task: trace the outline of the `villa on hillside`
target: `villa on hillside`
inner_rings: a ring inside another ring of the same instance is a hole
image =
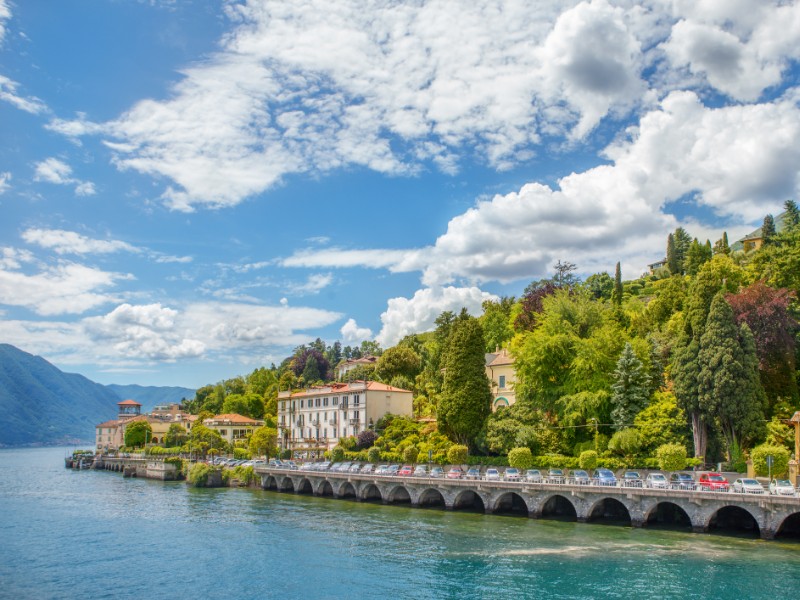
[[[515,396],[514,385],[516,381],[516,376],[514,366],[514,358],[509,355],[507,348],[498,349],[493,353],[485,354],[486,374],[489,380],[492,394],[492,411],[496,411],[499,407],[507,407],[513,405],[516,399]]]
[[[748,252],[760,249],[763,244],[763,234],[762,227],[760,227],[730,245],[732,251],[743,251]],[[774,218],[775,229],[778,234],[784,229],[784,218],[786,213],[785,211]]]
[[[141,404],[131,399],[117,403],[119,409],[117,419],[107,421],[96,425],[96,451],[101,452],[115,451],[124,445],[125,428],[132,422],[145,421],[150,424],[152,433],[147,439],[147,443],[158,444],[163,443],[166,434],[173,423],[179,423],[188,433],[197,417],[183,412],[179,405],[171,405],[164,407],[155,407],[151,414],[141,414]]]
[[[204,420],[203,425],[219,433],[222,438],[228,443],[233,444],[237,441],[246,440],[255,430],[264,425],[264,420],[257,420],[234,413],[217,415]]]
[[[333,448],[341,437],[354,436],[363,431],[372,428],[379,419],[388,413],[407,416],[413,416],[413,395],[411,391],[372,381],[357,381],[345,383],[332,383],[328,385],[310,388],[297,392],[283,391],[278,394],[278,421],[282,449],[319,452]]]
[[[366,355],[356,359],[347,359],[340,362],[334,369],[335,377],[338,381],[342,381],[347,373],[355,369],[360,366],[374,366],[379,358],[370,355]]]

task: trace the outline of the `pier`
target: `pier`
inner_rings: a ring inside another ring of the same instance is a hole
[[[783,534],[800,537],[800,498],[729,492],[545,483],[449,479],[422,477],[404,477],[368,474],[292,470],[269,467],[257,467],[255,472],[260,476],[263,489],[361,501],[374,501],[386,504],[407,504],[413,507],[439,507],[449,510],[470,510],[493,514],[516,514],[533,518],[563,518],[583,522],[603,521],[617,522],[635,527],[658,525],[678,526],[700,533],[723,528],[757,533],[762,539],[772,539]]]

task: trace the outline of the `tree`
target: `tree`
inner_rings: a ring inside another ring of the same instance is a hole
[[[773,217],[771,214],[765,216],[763,223],[761,231],[762,237],[762,244],[766,245],[771,243],[773,238],[776,234],[776,229]]]
[[[678,471],[682,470],[686,467],[687,457],[686,447],[680,444],[672,443],[659,446],[656,450],[656,457],[658,461],[660,469],[666,471]]]
[[[642,449],[645,453],[652,454],[659,447],[665,444],[678,444],[685,445],[688,438],[687,420],[684,411],[680,408],[674,395],[670,391],[656,392],[650,404],[635,417],[633,423],[642,436]]]
[[[368,450],[367,454],[367,458],[370,463],[378,463],[381,459],[381,452],[379,447],[373,446]]]
[[[483,328],[486,345],[485,352],[494,352],[496,348],[503,347],[512,337],[514,332],[512,327],[511,314],[515,301],[514,297],[502,297],[499,302],[488,300],[483,302],[482,306],[484,313],[479,319]]]
[[[262,426],[255,430],[250,437],[249,444],[250,453],[254,456],[264,455],[271,456],[276,456],[278,452],[277,444],[278,434],[277,429],[266,426]]]
[[[553,281],[560,289],[571,288],[578,283],[578,279],[573,273],[577,268],[576,264],[566,261],[558,260],[554,268],[555,272]]]
[[[616,453],[629,459],[639,453],[642,447],[642,440],[638,431],[631,426],[630,428],[622,429],[614,433],[608,444],[608,449]]]
[[[718,254],[729,255],[730,253],[730,245],[729,247],[727,232],[723,232],[723,236],[714,244],[713,252],[716,256]]]
[[[698,395],[700,404],[706,414],[715,415],[729,448],[737,444],[743,447],[745,442],[751,440],[763,430],[764,414],[764,395],[757,369],[757,358],[752,334],[746,324],[738,328],[731,308],[721,291],[713,300],[704,332],[701,338],[698,359],[701,366],[698,378]]]
[[[685,265],[685,270],[688,275],[692,276],[696,276],[702,266],[712,258],[713,253],[709,242],[701,245],[696,237],[692,242],[688,250]]]
[[[178,447],[183,445],[188,440],[187,430],[178,423],[172,423],[169,428],[164,438],[164,445],[167,447]]]
[[[616,262],[615,273],[614,286],[612,294],[612,302],[617,306],[621,306],[622,302],[623,292],[620,262]]]
[[[538,322],[538,318],[543,309],[543,303],[544,299],[554,294],[559,289],[551,280],[542,280],[538,282],[533,282],[527,286],[524,294],[520,302],[517,314],[514,318],[514,329],[517,331],[532,331],[536,326]]]
[[[228,445],[218,432],[197,422],[192,428],[190,434],[190,442],[194,448],[200,451],[203,455],[210,450],[216,450],[220,451],[229,447]]]
[[[584,283],[584,285],[590,292],[595,299],[611,299],[615,284],[614,279],[606,272],[594,274],[588,277]]]
[[[306,384],[310,384],[323,379],[323,378],[317,358],[314,354],[309,354],[306,359],[304,367],[302,372],[302,376]]]
[[[675,246],[674,234],[668,234],[666,252],[667,266],[671,274],[675,275],[681,273],[681,266]]]
[[[579,457],[579,468],[587,470],[592,470],[596,468],[597,464],[597,452],[593,450],[587,450],[582,452]]]
[[[357,440],[356,449],[359,450],[367,449],[373,446],[378,436],[374,431],[367,429],[362,431],[358,433]]]
[[[635,354],[629,341],[620,355],[614,375],[614,382],[611,386],[613,393],[611,401],[613,407],[611,415],[616,429],[619,430],[632,425],[634,417],[644,408],[648,401],[650,376],[644,371],[642,363]]]
[[[137,420],[125,426],[124,441],[125,445],[129,447],[136,447],[143,446],[150,440],[152,440],[152,427],[146,420]]]
[[[466,462],[469,450],[467,446],[463,445],[455,444],[450,447],[447,452],[447,459],[449,464],[462,464]]]
[[[517,448],[514,448],[508,452],[508,462],[510,466],[524,471],[533,467],[533,457],[529,448],[525,447],[521,447]]]
[[[485,372],[484,342],[482,329],[477,319],[465,315],[465,318],[459,318],[453,326],[444,360],[445,373],[441,399],[439,400],[437,417],[439,429],[453,440],[464,445],[473,446],[491,410],[491,394],[488,379]]]
[[[264,403],[262,397],[257,394],[251,392],[243,394],[233,394],[227,397],[224,402],[222,408],[222,413],[227,414],[238,414],[255,419],[261,419],[264,415]]]
[[[787,230],[791,230],[800,226],[800,210],[794,200],[787,200],[784,204],[785,212],[783,219],[784,226]]]
[[[772,477],[781,477],[788,473],[788,465],[790,458],[790,453],[785,447],[778,445],[774,445],[765,443],[755,447],[751,453],[751,457],[756,475],[762,476],[766,476],[771,473]],[[767,456],[773,456],[773,463],[770,468],[767,464]]]
[[[412,381],[419,373],[422,367],[420,356],[413,350],[407,346],[397,345],[397,346],[387,349],[380,357],[376,364],[376,372],[383,381],[388,381],[397,376],[403,376]]]

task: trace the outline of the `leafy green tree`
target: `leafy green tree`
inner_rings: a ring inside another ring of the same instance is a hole
[[[190,442],[193,448],[200,451],[202,454],[206,454],[209,450],[222,451],[230,447],[218,432],[197,422],[192,428],[190,434]]]
[[[695,238],[688,249],[685,264],[686,273],[691,276],[696,276],[703,264],[711,260],[713,253],[709,242],[702,244]]]
[[[172,423],[167,432],[164,439],[164,445],[169,448],[181,446],[187,441],[188,437],[186,429],[178,423]]]
[[[642,449],[645,453],[652,454],[659,447],[665,444],[674,443],[685,445],[688,439],[689,432],[685,413],[679,406],[673,393],[669,391],[660,391],[655,393],[653,398],[646,408],[636,415],[633,422],[635,427],[640,433],[642,440]]]
[[[535,410],[530,407],[528,403],[519,400],[513,406],[499,408],[496,412],[492,413],[487,420],[487,428],[484,442],[489,451],[500,455],[507,454],[516,444],[522,427],[535,425],[541,422],[541,418],[537,415]]]
[[[723,232],[723,236],[714,244],[713,251],[714,254],[730,255],[730,245],[729,247],[727,232]]]
[[[758,374],[755,347],[752,334],[746,324],[737,328],[732,309],[720,292],[713,300],[704,332],[701,338],[698,359],[701,367],[698,379],[699,401],[705,413],[715,415],[729,448],[736,443],[741,445],[757,436],[763,429],[765,399]]]
[[[666,471],[679,471],[686,468],[687,460],[687,453],[685,445],[674,443],[660,445],[656,450],[656,457],[658,461],[660,469]]]
[[[447,459],[449,464],[462,464],[466,462],[469,450],[466,445],[457,444],[450,447],[447,452]]]
[[[390,381],[397,376],[402,376],[412,381],[419,373],[422,367],[421,358],[414,350],[407,346],[403,345],[397,345],[397,346],[387,349],[380,357],[376,364],[376,372],[383,381]]]
[[[456,442],[469,446],[473,445],[491,411],[491,394],[488,379],[485,372],[484,342],[482,329],[478,320],[467,315],[465,318],[459,318],[453,326],[444,360],[445,371],[442,395],[438,405],[438,425],[440,430]]]
[[[381,457],[381,452],[380,447],[374,446],[369,449],[367,454],[367,458],[370,463],[376,463],[380,461]]]
[[[135,447],[144,446],[148,440],[152,440],[152,427],[146,420],[137,420],[125,426],[124,441],[125,445],[129,447]]]
[[[611,398],[612,408],[611,415],[616,429],[619,430],[632,425],[634,417],[644,408],[647,403],[650,391],[649,386],[650,378],[643,368],[642,363],[635,354],[630,343],[626,343],[617,363],[617,367],[614,373],[614,382],[611,386],[613,393]]]
[[[756,475],[763,476],[767,476],[770,472],[773,477],[780,477],[785,476],[788,472],[788,465],[790,458],[790,453],[784,446],[768,444],[766,443],[755,447],[751,452],[751,457]],[[773,456],[773,461],[772,468],[767,465],[767,456]]]
[[[533,457],[529,448],[525,447],[520,447],[511,449],[508,454],[508,462],[510,466],[524,471],[533,467]]]
[[[419,455],[419,450],[414,446],[409,446],[404,449],[403,454],[403,460],[405,463],[409,463],[413,464],[416,463]]]
[[[585,288],[590,292],[595,299],[603,299],[610,300],[614,290],[615,282],[613,278],[606,272],[594,274],[588,277],[584,283]]]
[[[608,449],[617,454],[625,457],[629,459],[637,455],[640,451],[642,447],[642,441],[641,436],[635,428],[631,427],[630,428],[622,429],[614,433],[608,444]]]
[[[616,263],[615,271],[614,286],[612,294],[612,302],[617,306],[621,306],[623,297],[623,288],[622,283],[620,262]]]
[[[512,325],[511,316],[515,301],[514,297],[502,297],[498,302],[488,300],[482,303],[483,314],[479,319],[483,328],[486,345],[485,350],[488,353],[494,352],[496,348],[504,347],[512,337],[514,332]]]
[[[255,456],[265,455],[270,456],[276,456],[278,452],[277,443],[278,433],[276,428],[266,426],[262,426],[255,430],[250,437],[249,442],[249,448],[252,455]]]
[[[229,395],[225,400],[222,407],[222,413],[227,414],[238,414],[255,419],[261,419],[264,415],[264,403],[262,397],[257,394],[251,393]]]
[[[340,462],[344,460],[345,454],[345,449],[342,445],[337,445],[332,449],[331,454],[331,462]]]
[[[597,458],[598,460],[597,452],[593,450],[587,450],[582,452],[579,457],[579,465],[581,469],[590,470],[594,470],[597,466]]]

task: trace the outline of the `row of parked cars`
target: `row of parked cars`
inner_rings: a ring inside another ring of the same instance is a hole
[[[685,472],[664,473],[650,472],[643,478],[638,471],[627,470],[618,478],[614,472],[605,468],[595,469],[591,475],[585,470],[579,469],[569,470],[554,468],[548,470],[530,469],[524,471],[511,467],[503,469],[489,467],[484,470],[476,466],[464,470],[456,465],[447,469],[440,466],[413,465],[375,465],[370,463],[321,461],[304,463],[299,466],[292,461],[271,460],[269,464],[273,467],[311,471],[324,471],[344,473],[355,473],[405,477],[416,477],[496,481],[606,486],[744,493],[749,494],[769,494],[785,496],[796,496],[798,492],[788,480],[778,479],[772,481],[766,489],[758,480],[751,478],[738,478],[731,484],[722,474],[714,472],[701,473],[696,480],[691,473]]]

